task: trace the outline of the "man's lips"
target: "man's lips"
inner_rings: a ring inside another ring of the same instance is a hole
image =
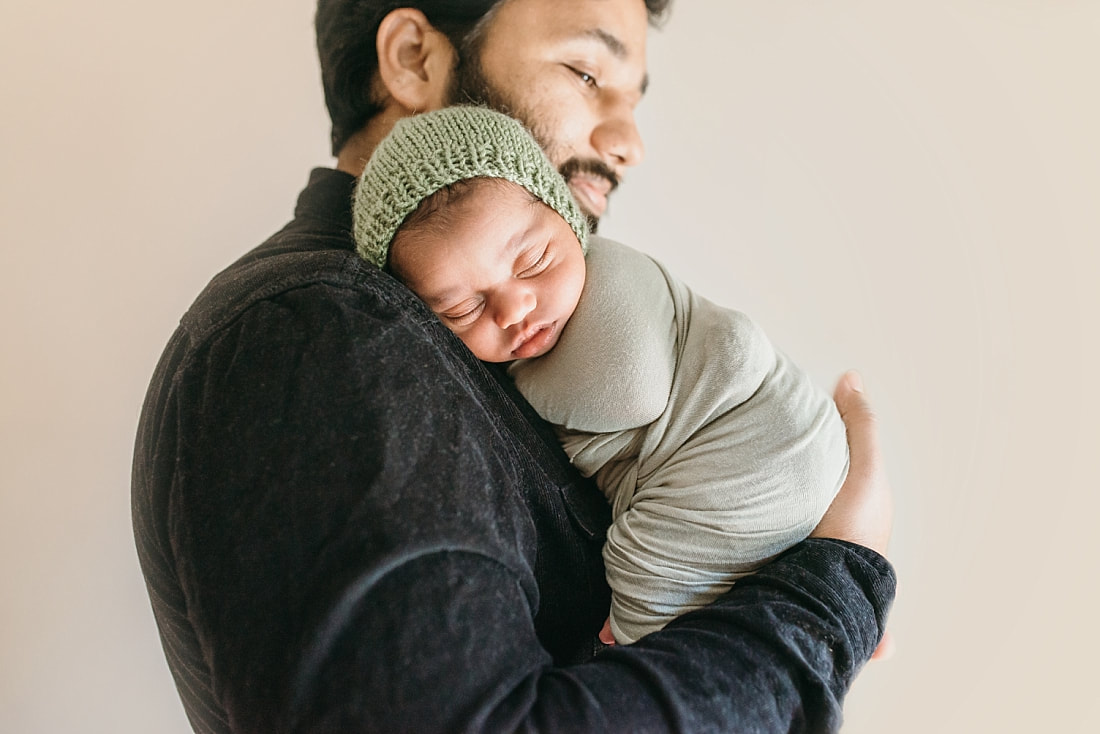
[[[582,208],[592,215],[598,218],[604,213],[607,207],[607,199],[612,189],[612,182],[601,176],[582,173],[576,173],[568,181],[570,187]]]
[[[549,324],[542,325],[524,334],[517,342],[511,353],[513,359],[524,359],[538,356],[549,349],[553,344],[558,332],[557,321]]]

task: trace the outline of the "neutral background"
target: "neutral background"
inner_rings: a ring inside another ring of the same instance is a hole
[[[898,510],[893,553],[902,584],[891,622],[899,646],[894,660],[869,665],[848,698],[846,733],[1097,732],[1097,501],[1100,445],[1097,334],[1100,232],[1100,1],[993,0],[827,2],[680,0],[669,22],[650,42],[652,89],[639,114],[649,156],[617,195],[603,233],[650,251],[710,298],[748,312],[825,386],[852,365],[861,369],[880,414]],[[0,8],[0,274],[0,453],[0,731],[23,734],[77,732],[181,734],[188,730],[162,655],[134,552],[129,521],[129,462],[137,416],[153,365],[180,315],[210,276],[284,222],[311,166],[330,162],[308,0],[25,2]]]

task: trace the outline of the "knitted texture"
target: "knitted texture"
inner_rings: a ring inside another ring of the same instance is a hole
[[[380,143],[367,163],[356,190],[353,208],[353,229],[359,255],[381,268],[385,266],[394,234],[406,218],[423,200],[442,188],[461,180],[481,177],[505,179],[522,186],[561,215],[575,232],[583,250],[587,249],[587,221],[571,194],[566,183],[522,124],[507,116],[482,107],[453,106],[399,120],[389,135]]]

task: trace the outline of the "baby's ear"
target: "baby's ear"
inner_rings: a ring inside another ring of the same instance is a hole
[[[393,10],[382,20],[376,38],[376,46],[379,63],[379,78],[387,99],[403,108],[406,114],[429,111],[443,107],[456,57],[454,49],[447,37],[433,26],[422,12],[413,8],[404,7]]]

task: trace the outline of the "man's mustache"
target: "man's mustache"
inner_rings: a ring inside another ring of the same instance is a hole
[[[568,183],[576,174],[591,175],[602,177],[610,183],[609,193],[618,187],[620,180],[618,176],[612,168],[598,159],[569,158],[559,169],[560,174]]]

